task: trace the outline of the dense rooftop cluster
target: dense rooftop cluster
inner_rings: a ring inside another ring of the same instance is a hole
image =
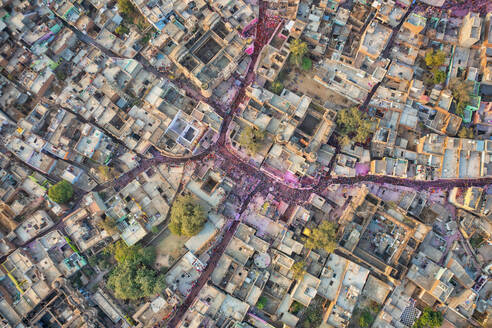
[[[490,1],[398,0],[79,0],[5,1],[0,6],[0,327],[178,327],[182,328],[359,327],[489,327],[492,308],[492,7]]]

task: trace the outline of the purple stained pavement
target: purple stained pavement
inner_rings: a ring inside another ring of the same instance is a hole
[[[368,174],[370,169],[370,164],[368,163],[356,163],[355,167],[356,173],[356,175],[360,176],[364,176]]]

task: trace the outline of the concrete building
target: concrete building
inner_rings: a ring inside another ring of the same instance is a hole
[[[38,235],[52,227],[54,224],[50,216],[43,210],[38,210],[25,220],[16,228],[15,232],[19,240],[23,243],[33,239]]]
[[[96,223],[96,219],[90,215],[90,212],[84,208],[81,208],[63,219],[65,223],[65,231],[70,238],[78,247],[77,247],[81,252],[85,252],[102,241],[102,240],[109,235],[99,229]]]
[[[435,167],[437,175],[443,178],[451,179],[452,178],[468,178],[485,176],[491,174],[487,171],[488,165],[486,142],[489,141],[440,136],[435,134],[432,134],[425,137],[421,138],[417,146],[417,153],[425,155],[431,156],[432,167]]]
[[[298,7],[301,0],[266,0],[266,14],[273,17],[275,16],[280,17],[286,19],[295,19],[298,11]]]
[[[174,198],[176,191],[170,182],[160,172],[158,167],[155,171],[147,171],[140,174],[137,179],[131,182],[105,202],[106,210],[106,215],[116,221],[118,229],[122,238],[128,246],[134,245],[140,240],[145,237],[150,230],[164,221],[170,208],[170,204]]]
[[[482,79],[481,83],[489,86],[489,90],[492,85],[492,13],[488,13],[485,18],[484,40],[482,48],[480,54],[480,61],[482,74]],[[492,94],[492,92],[488,91],[488,95]]]
[[[442,267],[426,257],[426,256],[420,253],[412,260],[412,265],[408,271],[407,278],[410,280],[420,288],[419,296],[430,306],[434,305],[435,302],[445,303],[453,291],[455,287],[451,282],[454,274],[448,269]]]
[[[367,56],[372,60],[376,60],[380,55],[385,48],[393,32],[392,29],[382,24],[375,20],[373,20],[369,25],[362,36],[357,56]]]
[[[286,26],[280,30],[281,25],[279,25],[274,33],[273,37],[268,44],[263,47],[259,55],[256,70],[258,75],[268,81],[273,82],[277,77],[279,73],[282,69],[288,58],[290,53],[288,40],[290,36],[290,29]],[[299,21],[292,21],[290,25],[297,23]],[[294,29],[294,26],[290,28]]]
[[[419,316],[421,312],[415,305],[415,302],[412,297],[412,293],[415,287],[411,282],[405,281],[396,288],[386,301],[383,308],[379,313],[374,322],[372,327],[379,328],[407,328],[412,327],[415,321]]]
[[[405,275],[411,257],[430,229],[418,221],[402,213],[397,206],[387,204],[376,196],[362,191],[361,196],[353,200],[354,205],[347,208],[340,218],[340,222],[343,226],[343,235],[340,242],[341,250],[356,257],[371,268],[375,272],[392,282],[399,280]]]
[[[481,30],[481,18],[479,14],[474,12],[469,12],[464,18],[459,33],[459,44],[460,46],[469,48],[480,40]]]
[[[318,289],[318,293],[330,301],[330,305],[326,311],[327,323],[332,327],[347,327],[360,294],[365,284],[369,274],[369,270],[353,262],[335,254],[330,254],[320,277],[321,283]]]
[[[189,35],[188,40],[176,46],[169,55],[170,58],[186,76],[189,79],[199,88],[204,96],[210,97],[213,91],[222,81],[227,80],[236,69],[242,56],[246,47],[246,42],[232,26],[226,22],[215,12],[210,12],[203,18],[198,29],[193,35]]]
[[[278,175],[282,175],[294,182],[304,176],[315,176],[322,164],[318,160],[318,154],[334,130],[334,111],[314,103],[311,98],[304,95],[300,96],[286,89],[279,95],[274,94],[263,88],[249,87],[247,93],[250,99],[240,114],[233,122],[237,124],[231,135],[232,143],[239,151],[243,151],[239,138],[243,130],[248,126],[265,132],[265,141],[262,146],[253,156],[255,163],[264,169]]]

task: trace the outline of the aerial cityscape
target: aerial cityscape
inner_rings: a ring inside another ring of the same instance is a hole
[[[437,328],[492,327],[492,13],[492,0],[2,0],[0,7],[0,328],[160,328],[308,328],[312,327]]]

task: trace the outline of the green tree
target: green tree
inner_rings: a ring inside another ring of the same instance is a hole
[[[431,49],[426,53],[425,58],[425,62],[428,67],[435,68],[442,66],[444,64],[446,56],[445,52],[441,51],[442,50],[434,51],[434,49]]]
[[[345,134],[346,135],[341,136],[338,140],[339,145],[343,147],[349,144],[351,140],[349,136]]]
[[[449,87],[452,92],[453,97],[458,101],[462,102],[467,103],[470,101],[470,96],[473,89],[473,82],[466,80],[461,80],[457,78],[452,78],[449,83]]]
[[[485,239],[484,238],[481,234],[476,233],[468,240],[470,241],[470,245],[475,249],[478,249],[482,243],[483,243]]]
[[[136,13],[136,9],[130,0],[117,0],[118,7],[118,11],[129,16],[134,16]]]
[[[434,311],[430,308],[425,308],[421,315],[420,316],[415,322],[413,326],[413,328],[434,328],[439,327],[442,325],[443,321],[443,317],[441,313],[436,311]]]
[[[96,255],[96,262],[99,267],[104,270],[110,268],[112,264],[111,261],[111,255],[103,252],[100,252],[100,253]]]
[[[129,32],[129,30],[126,26],[122,25],[120,25],[115,29],[115,33],[121,36]]]
[[[106,181],[113,180],[114,179],[116,175],[116,171],[114,168],[104,165],[99,165],[97,168],[97,172],[101,177],[104,180],[102,181]]]
[[[93,255],[95,256],[88,257],[88,262],[90,266],[96,266],[98,264],[98,260],[97,256]]]
[[[461,138],[467,138],[472,139],[474,136],[473,128],[462,127],[458,133],[458,136]]]
[[[110,274],[108,278],[107,284],[110,289],[112,289],[116,297],[120,299],[127,299],[134,300],[154,295],[160,292],[165,288],[164,277],[162,274],[158,274],[155,270],[145,267],[138,267],[138,263],[125,262],[117,265]]]
[[[115,234],[117,231],[117,223],[115,219],[111,217],[107,216],[107,217],[99,222],[99,227],[106,231],[110,234]]]
[[[111,272],[107,281],[107,286],[112,289],[116,297],[120,299],[125,299],[134,300],[154,295],[162,291],[165,287],[165,276],[152,268],[155,261],[155,250],[152,248],[142,248],[138,246],[128,247],[121,241],[114,245],[111,251],[118,263],[116,267]]]
[[[118,241],[107,247],[106,252],[114,256],[115,260],[119,263],[122,263],[126,261],[132,261],[136,258],[140,258],[143,263],[149,266],[153,264],[155,260],[155,249],[149,247],[143,248],[139,246],[127,246],[126,243],[119,239]]]
[[[319,302],[315,302],[313,301],[305,311],[301,321],[300,327],[305,328],[319,327],[321,325],[322,321],[323,308],[321,304]]]
[[[307,45],[306,43],[299,40],[300,39],[296,39],[294,40],[293,40],[289,47],[291,54],[291,61],[298,66],[301,66],[303,61],[304,56],[307,52],[308,50]]]
[[[302,64],[301,66],[303,70],[307,71],[311,70],[312,66],[312,60],[310,58],[304,57],[302,60]]]
[[[239,136],[239,142],[241,146],[245,148],[249,153],[253,154],[257,152],[261,146],[265,138],[265,134],[264,131],[259,130],[250,126],[244,128]]]
[[[174,202],[171,211],[169,228],[172,233],[182,236],[192,236],[201,231],[206,221],[206,217],[201,207],[196,200],[196,199],[190,196],[179,196]]]
[[[371,301],[369,307],[370,310],[376,314],[380,311],[380,306],[377,302],[373,301]]]
[[[72,198],[73,194],[73,189],[72,184],[65,180],[62,180],[49,188],[48,193],[49,198],[53,201],[59,204],[63,204],[66,203]]]
[[[306,265],[304,261],[299,261],[294,264],[291,269],[292,270],[294,279],[299,280],[301,280],[304,276],[306,272]]]
[[[372,123],[368,118],[365,113],[359,111],[357,107],[349,107],[351,108],[346,108],[339,111],[336,117],[336,121],[340,128],[342,134],[346,134],[353,135],[352,140],[356,142],[364,143],[367,139],[371,132]],[[344,143],[348,140],[345,138]]]
[[[297,301],[293,301],[289,309],[289,312],[295,315],[297,315],[301,310],[305,308],[305,306]]]
[[[460,102],[458,102],[456,106],[455,113],[457,115],[463,117],[464,115],[464,111],[466,107],[466,103]]]
[[[437,69],[438,68],[433,68],[432,71],[432,80],[433,84],[440,84],[444,82],[446,78],[446,74],[445,71]]]
[[[456,102],[456,114],[460,116],[464,116],[464,110],[470,101],[471,94],[473,90],[473,82],[466,80],[461,80],[457,78],[450,79],[449,88],[452,93],[453,97]]]
[[[142,45],[146,45],[150,40],[152,36],[150,32],[147,32],[144,36],[140,41],[140,42]]]
[[[359,326],[362,327],[368,327],[373,323],[374,319],[374,318],[370,310],[366,308],[364,308],[360,316],[359,321]]]
[[[67,76],[65,72],[60,70],[57,70],[55,74],[56,78],[61,81],[62,81],[66,80]]]
[[[278,95],[283,91],[284,87],[283,83],[277,80],[276,80],[271,84],[271,88],[270,88],[272,92]]]
[[[333,252],[337,245],[336,238],[336,230],[334,224],[326,220],[324,220],[318,227],[313,229],[310,234],[306,241],[305,246],[310,249],[322,249],[329,253]]]
[[[267,302],[267,298],[265,296],[261,296],[258,300],[256,304],[256,308],[258,308],[260,310],[264,309],[265,306]]]
[[[128,259],[134,258],[139,248],[136,246],[127,246],[125,242],[121,240],[118,240],[118,241],[109,246],[109,252],[113,255],[115,260],[119,263],[123,263],[124,262]]]

